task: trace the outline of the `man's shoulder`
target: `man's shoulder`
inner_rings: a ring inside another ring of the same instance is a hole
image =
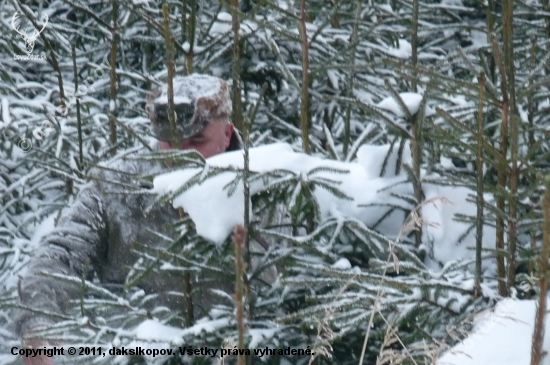
[[[144,158],[148,155],[148,151],[139,151],[128,154],[123,157],[103,162],[91,169],[89,175],[92,180],[101,185],[118,185],[123,187],[123,185],[138,186],[143,186],[146,182],[150,180],[150,177],[161,172],[166,168],[161,162]]]

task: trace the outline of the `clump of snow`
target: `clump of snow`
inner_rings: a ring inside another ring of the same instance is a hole
[[[483,32],[476,30],[472,30],[470,36],[470,38],[473,44],[472,45],[473,48],[483,48],[488,46],[487,35],[485,32]]]
[[[383,176],[389,177],[396,176],[405,176],[405,171],[401,165],[404,164],[411,164],[412,160],[409,141],[407,141],[401,157],[401,163],[399,166],[399,174],[396,174],[397,162],[399,158],[398,152],[399,148],[398,144],[394,145],[390,153],[391,144],[379,145],[362,145],[358,150],[356,154],[357,155],[358,163],[371,173],[380,176],[384,167],[384,160],[386,162]]]
[[[211,35],[216,36],[214,35],[224,34],[229,32],[232,31],[232,27],[231,23],[226,22],[222,22],[216,21],[212,26],[210,32]]]
[[[232,21],[232,17],[230,13],[225,12],[221,12],[217,14],[217,19],[221,21],[230,22]]]
[[[378,5],[378,8],[385,11],[389,13],[393,13],[393,10],[390,4],[382,4]]]
[[[131,302],[136,300],[141,297],[145,296],[145,291],[141,289],[132,294],[134,295],[132,295],[129,300]]]
[[[285,169],[305,177],[310,171],[318,167],[325,167],[347,171],[346,175],[321,171],[311,177],[327,178],[338,182],[340,190],[352,198],[352,200],[342,199],[321,188],[315,189],[314,194],[319,202],[322,216],[327,217],[332,207],[351,217],[361,216],[366,210],[357,205],[371,203],[376,198],[376,191],[387,184],[385,180],[377,179],[375,174],[370,175],[360,164],[326,160],[293,151],[289,144],[279,143],[250,149],[250,171],[263,172]],[[175,208],[182,207],[195,223],[198,234],[221,245],[236,225],[244,223],[244,191],[241,181],[233,195],[229,197],[224,187],[236,178],[236,172],[225,172],[193,187],[174,199],[173,204]],[[186,169],[165,174],[155,178],[153,193],[164,194],[178,190],[187,181],[199,171],[198,169]],[[207,160],[208,166],[243,168],[243,151],[236,151],[215,156]],[[264,189],[263,183],[258,181],[250,185],[251,195]]]
[[[442,0],[441,3],[441,5],[452,6],[458,6],[462,7],[463,5],[462,0]]]
[[[158,343],[163,342],[167,344],[180,342],[181,338],[188,335],[197,335],[203,332],[213,332],[225,326],[229,323],[229,319],[225,318],[212,320],[207,318],[202,318],[197,321],[195,325],[184,329],[166,325],[156,320],[146,320],[139,324],[131,333],[136,340],[149,341],[153,341]]]
[[[410,92],[404,92],[399,94],[400,97],[411,115],[415,115],[418,111],[423,97],[422,94]],[[390,111],[397,116],[402,118],[406,117],[406,116],[399,104],[392,95],[384,99],[379,103],[377,105],[378,108]],[[432,115],[435,113],[433,109],[427,106],[426,105],[425,111],[425,115],[428,116]]]
[[[351,268],[352,266],[350,262],[345,258],[341,258],[335,262],[332,266],[332,268],[346,270]]]
[[[11,119],[9,109],[9,103],[7,98],[2,98],[1,100],[2,120],[3,124],[0,124],[0,127],[6,127],[10,125],[11,123]]]
[[[532,335],[533,335],[536,306],[536,300],[520,300],[512,298],[508,298],[497,304],[494,312],[488,311],[479,315],[474,323],[474,330],[469,336],[454,347],[451,351],[447,352],[437,361],[437,365],[485,365],[489,364],[508,365],[529,364],[531,356]],[[550,337],[545,335],[543,349],[550,350]],[[546,356],[542,361],[541,365],[550,365],[550,357]],[[550,322],[546,320],[546,334],[550,333]]]
[[[465,187],[449,186],[438,186],[426,183],[422,185],[426,200],[421,209],[422,218],[426,224],[423,229],[423,242],[431,242],[430,256],[435,258],[440,263],[446,263],[454,260],[474,258],[475,248],[475,229],[471,229],[472,224],[457,220],[456,214],[476,217],[477,208],[475,201],[475,192]],[[486,225],[483,228],[483,237],[484,247],[492,247],[496,233],[494,227]],[[484,268],[492,271],[495,269],[492,261],[484,263]],[[490,201],[492,197],[488,193],[485,197],[485,201]]]
[[[388,47],[387,52],[389,54],[395,57],[402,59],[408,59],[412,54],[412,47],[410,43],[406,40],[402,39],[398,39],[398,47]]]
[[[336,188],[347,195],[348,199],[336,196],[319,185],[312,191],[319,204],[322,220],[331,217],[338,219],[356,219],[368,227],[377,224],[376,229],[391,240],[397,236],[401,228],[396,222],[404,222],[404,212],[397,210],[390,212],[391,207],[402,207],[405,211],[413,208],[402,196],[412,196],[412,184],[408,182],[403,167],[398,175],[394,172],[399,146],[395,146],[389,156],[385,174],[380,178],[382,163],[388,153],[390,145],[378,146],[363,145],[358,151],[358,162],[345,162],[330,160],[295,152],[288,144],[278,143],[250,149],[250,170],[254,173],[264,173],[276,170],[290,171],[288,176],[280,179],[303,180],[328,179],[334,182]],[[214,156],[206,160],[205,169],[232,168],[193,186],[173,199],[173,207],[184,209],[195,223],[197,234],[220,245],[230,235],[236,225],[244,223],[244,192],[242,180],[238,181],[233,195],[229,196],[226,187],[234,182],[244,164],[243,151],[235,151]],[[475,192],[465,187],[447,187],[424,183],[423,189],[428,202],[420,209],[425,226],[423,230],[424,240],[429,246],[429,261],[438,265],[461,259],[470,259],[474,258],[475,233],[470,224],[456,221],[456,214],[475,216],[476,210],[475,203],[468,201]],[[206,173],[202,168],[189,168],[160,175],[155,178],[153,192],[162,195],[176,191],[194,176]],[[275,178],[271,176],[268,180],[256,179],[249,184],[251,194],[266,190]],[[484,247],[494,247],[494,227],[484,226]],[[405,145],[401,163],[410,163],[411,159],[409,146]],[[310,174],[311,170],[324,167],[340,171],[340,173],[325,170]],[[485,199],[489,201],[493,198],[488,194]]]
[[[337,90],[339,89],[339,82],[337,74],[332,70],[327,70],[327,76],[333,88]]]
[[[453,163],[452,164],[452,159],[449,158],[444,156],[441,156],[440,159],[440,164],[443,168],[447,169],[451,169],[455,167]]]
[[[363,91],[364,90],[358,89],[353,89],[353,95],[361,102],[365,104],[373,104],[372,95],[371,93]]]
[[[158,321],[152,320],[144,320],[138,327],[134,329],[134,334],[137,339],[148,341],[163,342],[170,343],[182,336],[182,331],[181,329],[169,326],[163,324]]]
[[[447,97],[449,101],[453,102],[455,105],[465,107],[469,105],[470,104],[464,95],[448,95]]]
[[[51,232],[55,227],[55,219],[57,215],[56,213],[52,213],[44,219],[39,224],[34,231],[30,241],[33,246],[38,246],[40,242],[42,237]]]
[[[276,329],[249,329],[247,334],[251,336],[251,338],[250,343],[248,347],[252,349],[253,349],[257,348],[259,344],[263,341],[271,339],[276,333]]]
[[[182,48],[185,53],[189,53],[191,49],[191,45],[188,41],[184,41],[182,45]],[[198,53],[202,52],[205,48],[205,47],[200,45],[196,43],[194,43],[193,47],[193,51]],[[214,75],[215,76],[213,72],[212,75]]]
[[[178,345],[182,344],[183,330],[179,328],[169,326],[161,323],[155,320],[145,320],[134,329],[127,334],[135,339],[124,346],[128,348],[137,348],[141,347],[145,350],[150,349],[158,349],[158,350],[170,348],[174,344]],[[157,355],[153,357],[152,355],[144,355],[145,358],[148,364],[157,363],[159,364],[169,357],[169,355]],[[127,356],[123,355],[117,355],[114,360],[114,363],[127,363]],[[118,344],[113,342],[113,346],[118,347],[121,345],[119,339]]]

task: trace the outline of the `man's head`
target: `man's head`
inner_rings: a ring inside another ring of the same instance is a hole
[[[203,130],[189,138],[183,139],[180,142],[180,148],[183,150],[190,149],[194,149],[202,154],[206,158],[225,152],[229,148],[234,130],[233,124],[229,123],[228,118],[219,118],[209,123]],[[171,149],[175,148],[172,141],[159,141],[159,148],[162,150]]]
[[[232,110],[227,83],[219,78],[205,75],[193,74],[185,77],[177,77],[173,78],[174,100],[174,109],[176,116],[176,133],[181,149],[195,149],[207,158],[231,149],[238,149],[240,145],[240,139],[229,119]],[[168,116],[168,91],[166,85],[151,96],[147,106],[147,111],[153,124],[153,132],[158,140],[160,149],[174,149],[174,138]]]

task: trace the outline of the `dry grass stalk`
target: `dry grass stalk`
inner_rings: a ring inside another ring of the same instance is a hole
[[[418,230],[422,225],[435,226],[435,224],[423,220],[418,212],[425,204],[433,204],[438,200],[445,204],[452,204],[446,197],[436,197],[424,201],[413,209],[405,222],[401,228],[394,242],[390,242],[387,262],[392,260],[394,264],[394,270],[399,274],[399,260],[395,251],[395,246],[401,239],[401,238],[411,231]],[[387,266],[383,272],[376,298],[375,298],[370,316],[360,357],[358,364],[361,365],[363,364],[365,354],[371,329],[373,326],[374,317],[377,312],[381,315],[380,311],[378,309],[383,292],[382,290],[384,281],[387,274]],[[406,346],[402,344],[403,348],[408,351]],[[415,361],[409,356],[413,362]]]

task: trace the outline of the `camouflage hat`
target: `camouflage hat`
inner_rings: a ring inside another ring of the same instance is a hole
[[[203,130],[207,125],[217,118],[230,116],[232,109],[227,82],[217,77],[198,74],[194,74],[186,76],[173,78],[174,100],[174,108],[176,116],[176,130],[180,140],[189,138]],[[168,89],[165,85],[153,93],[147,104],[146,109],[153,126],[153,132],[157,139],[163,141],[172,141],[172,132],[168,116]]]

